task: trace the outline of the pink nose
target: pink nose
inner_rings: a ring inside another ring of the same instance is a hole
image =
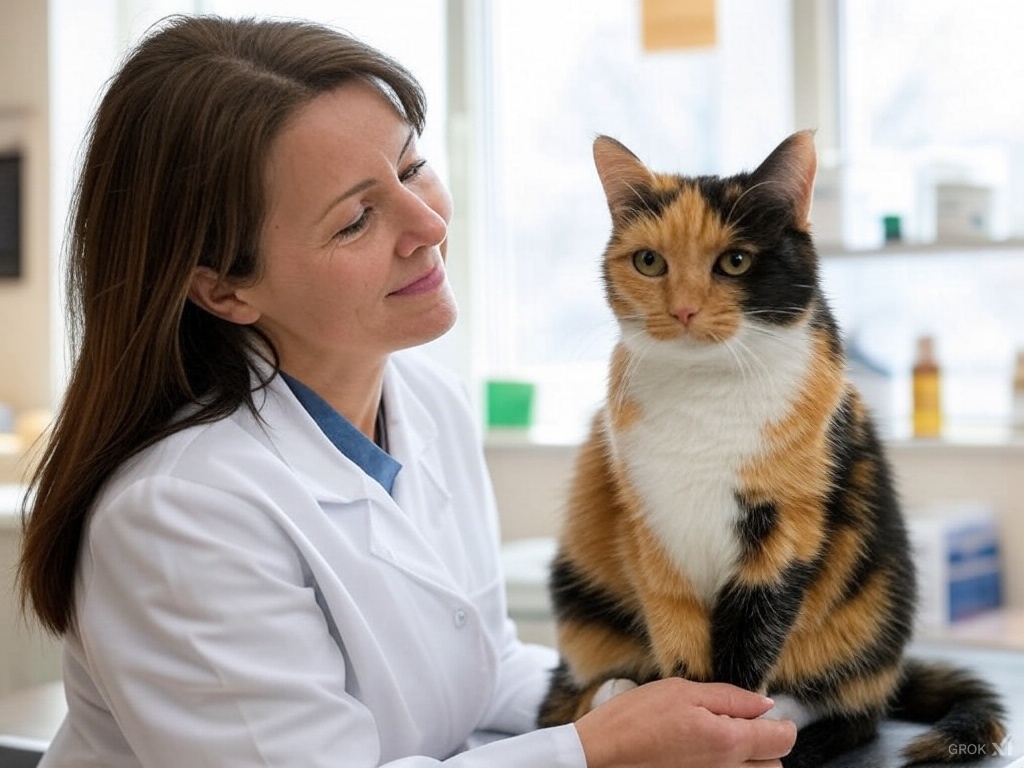
[[[676,311],[675,315],[681,324],[686,326],[699,311],[697,308],[690,307],[683,307]]]

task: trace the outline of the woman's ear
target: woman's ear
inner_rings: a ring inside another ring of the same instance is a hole
[[[236,324],[247,325],[254,323],[260,316],[260,311],[240,297],[236,287],[228,281],[222,279],[214,270],[200,265],[194,271],[188,294],[191,301],[217,317]]]

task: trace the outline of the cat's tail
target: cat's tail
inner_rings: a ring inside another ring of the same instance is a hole
[[[895,718],[931,724],[932,728],[909,743],[903,753],[909,764],[934,762],[949,763],[978,759],[982,755],[997,755],[1006,744],[1005,711],[995,691],[984,681],[972,675],[969,671],[942,663],[908,659],[905,664],[903,680],[895,695],[890,715]]]

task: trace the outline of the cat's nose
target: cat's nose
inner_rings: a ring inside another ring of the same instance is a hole
[[[699,309],[695,307],[685,306],[680,308],[674,313],[676,317],[682,325],[687,326],[695,315],[698,313]]]

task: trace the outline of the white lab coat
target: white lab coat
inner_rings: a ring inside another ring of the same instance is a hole
[[[391,496],[331,444],[279,377],[257,398],[262,424],[244,408],[218,422],[177,433],[135,457],[110,480],[98,500],[84,534],[77,590],[77,631],[67,636],[63,661],[69,713],[41,765],[116,768],[131,766],[416,767],[441,764],[461,768],[583,768],[585,760],[574,726],[531,730],[555,655],[549,649],[519,644],[506,617],[494,503],[474,423],[460,387],[418,353],[400,353],[389,362],[384,381],[390,452],[403,464]],[[523,734],[466,750],[471,733],[484,730]]]

